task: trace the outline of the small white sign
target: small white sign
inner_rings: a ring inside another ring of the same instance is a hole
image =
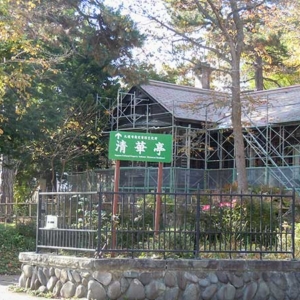
[[[46,218],[46,224],[45,229],[56,229],[58,226],[58,217],[53,215],[47,215]]]

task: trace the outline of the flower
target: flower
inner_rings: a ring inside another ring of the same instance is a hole
[[[235,207],[235,206],[237,202],[237,201],[238,200],[234,199],[230,202],[222,202],[218,205],[221,207]]]
[[[232,203],[228,202],[223,202],[218,205],[221,207],[231,207],[232,205]]]
[[[204,205],[201,207],[202,211],[209,211],[211,208],[211,206],[209,205]]]

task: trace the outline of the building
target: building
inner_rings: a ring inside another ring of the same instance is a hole
[[[234,142],[232,134],[230,112],[230,99],[228,94],[211,90],[185,86],[150,80],[148,83],[133,87],[126,93],[120,92],[111,112],[110,130],[116,130],[163,133],[169,133],[173,135],[173,163],[164,165],[164,185],[165,189],[189,190],[198,188],[205,189],[219,189],[236,181],[236,175],[234,153]],[[245,149],[248,180],[250,186],[259,186],[264,185],[288,188],[300,188],[300,85],[271,90],[242,93]],[[123,188],[155,187],[156,173],[156,163],[122,162],[123,170],[127,169],[127,173],[122,177]]]

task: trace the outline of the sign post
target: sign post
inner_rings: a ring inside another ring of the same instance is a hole
[[[118,197],[119,187],[120,165],[120,160],[151,162],[159,162],[158,173],[156,202],[155,219],[155,233],[159,234],[159,224],[161,209],[161,197],[163,178],[163,163],[170,163],[172,160],[173,145],[172,140],[172,135],[164,134],[156,134],[135,132],[115,131],[110,132],[109,147],[109,159],[116,160],[115,175],[114,197],[113,204],[113,218],[116,218],[118,211]],[[116,230],[117,222],[113,221],[112,238],[112,245],[113,249],[116,249]]]
[[[112,234],[112,249],[116,249],[116,221],[118,210],[118,195],[119,189],[120,169],[120,162],[121,161],[117,160],[115,165],[114,182],[114,192],[112,212],[113,223]],[[113,257],[116,255],[113,252],[111,256]]]
[[[161,197],[163,178],[163,163],[159,163],[158,167],[158,171],[157,188],[156,200],[155,215],[155,234],[158,235],[159,233],[160,222],[161,208]]]

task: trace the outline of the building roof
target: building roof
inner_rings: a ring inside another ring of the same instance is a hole
[[[214,91],[187,86],[185,86],[151,80],[146,84],[141,85],[141,88],[151,97],[163,106],[167,110],[174,115],[175,118],[192,120],[196,121],[219,122],[224,117],[226,113],[229,114],[228,103],[228,94]]]
[[[245,102],[254,102],[253,108],[249,110],[248,119],[250,118],[254,126],[264,126],[267,124],[278,124],[298,122],[300,121],[300,85],[296,85],[294,86],[280,88],[269,90],[260,91],[248,93],[244,95],[245,99],[251,99]]]
[[[173,114],[175,118],[194,121],[205,121],[211,123],[216,123],[221,127],[231,127],[230,114],[231,109],[230,104],[230,94],[211,90],[179,85],[157,81],[150,80],[149,82],[140,86],[142,90],[161,105],[168,111]],[[252,127],[259,126],[266,126],[266,124],[277,124],[300,121],[300,85],[262,91],[243,93],[243,121],[246,126]]]

